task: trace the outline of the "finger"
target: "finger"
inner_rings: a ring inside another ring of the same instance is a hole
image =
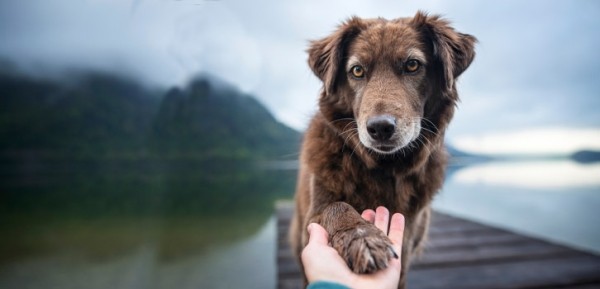
[[[362,215],[361,215],[363,219],[364,219],[370,223],[373,224],[375,220],[375,215],[376,215],[375,211],[371,210],[372,209],[368,209],[364,211],[363,211]]]
[[[327,245],[328,243],[328,234],[326,230],[320,225],[316,223],[311,223],[307,228],[309,235],[309,239],[308,244],[316,244]]]
[[[403,215],[399,213],[394,213],[391,219],[390,227],[388,236],[392,242],[397,254],[400,256],[402,246],[405,223],[405,220]]]
[[[381,206],[380,206],[376,209],[375,222],[375,226],[381,230],[387,235],[388,231],[389,217],[389,212],[385,207]]]

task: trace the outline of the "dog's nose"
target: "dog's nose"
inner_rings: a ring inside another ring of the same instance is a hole
[[[367,131],[371,137],[375,140],[380,141],[384,141],[389,140],[394,133],[396,126],[396,119],[389,115],[380,115],[371,118],[367,120]]]

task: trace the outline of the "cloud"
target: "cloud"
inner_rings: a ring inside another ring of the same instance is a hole
[[[571,161],[563,160],[559,161],[521,162],[490,163],[468,167],[458,171],[452,177],[455,182],[465,184],[487,185],[516,188],[541,189],[548,191],[588,187],[593,188],[600,186],[600,164],[581,165]]]
[[[446,15],[459,31],[473,34],[479,38],[476,60],[458,81],[462,101],[448,135],[451,139],[458,135],[473,134],[491,130],[508,130],[526,127],[555,126],[600,126],[600,115],[594,112],[600,105],[600,98],[596,97],[600,84],[596,79],[600,69],[600,58],[595,56],[600,49],[598,33],[600,4],[595,1],[505,1],[492,3],[475,1],[325,1],[271,1],[135,0],[131,1],[113,0],[80,1],[72,0],[7,0],[0,3],[0,56],[13,61],[33,72],[40,71],[40,67],[62,68],[75,67],[124,72],[138,77],[150,83],[165,86],[180,85],[196,74],[206,72],[224,79],[259,98],[279,119],[296,128],[304,128],[310,115],[314,114],[320,83],[307,67],[305,50],[310,39],[318,39],[331,33],[339,23],[350,16],[394,18],[413,15],[419,9]]]
[[[532,1],[517,3],[504,1],[493,5],[481,3],[476,12],[468,15],[457,10],[461,24],[467,27],[466,31],[477,36],[480,41],[475,61],[459,82],[462,101],[449,134],[451,139],[460,134],[473,134],[497,130],[520,130],[528,127],[585,126],[600,126],[600,115],[594,112],[600,105],[600,100],[596,95],[600,87],[600,82],[591,80],[600,72],[600,58],[594,55],[600,50],[600,37],[589,37],[598,33],[591,27],[600,27],[600,20],[597,16],[600,6],[598,2],[588,1],[577,2],[545,1]]]

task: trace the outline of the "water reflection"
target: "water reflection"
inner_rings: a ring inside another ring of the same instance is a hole
[[[434,201],[434,208],[456,215],[505,228],[525,234],[565,244],[590,251],[600,252],[600,228],[595,223],[600,217],[600,163],[581,164],[566,160],[540,160],[524,162],[491,162],[465,167],[454,172],[447,180],[441,193]]]
[[[0,288],[48,288],[127,289],[168,288],[254,288],[259,289],[274,288],[275,280],[275,270],[274,266],[275,254],[272,244],[275,237],[275,221],[271,218],[256,234],[246,239],[224,245],[216,245],[210,250],[185,256],[169,262],[162,261],[160,257],[160,245],[155,242],[147,242],[118,256],[101,261],[92,262],[88,259],[70,252],[56,252],[49,255],[20,259],[0,270]]]
[[[296,177],[295,163],[239,164],[149,161],[140,163],[131,162],[94,164],[70,163],[1,163],[0,170],[1,199],[0,207],[0,284],[1,288],[273,288],[275,280],[275,224],[272,214],[273,200],[291,197]],[[594,222],[600,218],[599,164],[580,164],[565,160],[527,162],[490,162],[450,169],[443,191],[434,200],[434,209],[542,238],[600,253],[600,231]]]
[[[62,162],[46,163],[0,162],[0,270],[0,288],[266,288],[272,288],[274,283],[274,223],[271,219],[274,200],[291,197],[296,175],[295,171],[267,170],[250,163],[147,161],[110,163]]]
[[[454,181],[464,184],[476,184],[500,186],[523,188],[557,190],[563,190],[568,188],[589,187],[600,187],[600,163],[583,164],[568,160],[555,160],[543,161],[539,160],[537,161],[507,162],[493,162],[476,165],[459,170],[453,177]]]

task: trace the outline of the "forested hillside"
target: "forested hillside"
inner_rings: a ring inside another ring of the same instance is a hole
[[[3,156],[38,155],[53,158],[76,158],[93,159],[112,158],[135,159],[143,157],[201,159],[223,158],[239,160],[277,158],[288,156],[297,152],[300,133],[280,123],[253,97],[242,93],[233,88],[214,84],[211,78],[197,78],[185,87],[165,90],[147,88],[131,79],[100,73],[86,73],[68,81],[41,79],[3,70],[0,74],[0,151]]]

